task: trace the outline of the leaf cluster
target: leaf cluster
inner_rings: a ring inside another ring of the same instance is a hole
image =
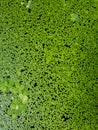
[[[7,114],[12,116],[12,118],[15,118],[21,114],[21,112],[26,111],[26,105],[28,101],[27,92],[27,91],[24,86],[17,81],[18,82],[15,82],[11,80],[8,81],[4,79],[1,81],[0,87],[0,91],[3,93],[12,93],[14,96],[14,98],[13,98],[8,111],[7,110]]]

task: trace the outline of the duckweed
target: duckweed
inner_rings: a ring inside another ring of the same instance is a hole
[[[28,97],[26,95],[20,94],[19,93],[19,97],[24,105],[25,104],[26,104],[28,100]]]
[[[17,118],[17,116],[20,116],[22,112],[26,111],[27,107],[26,109],[26,105],[24,105],[20,99],[20,98],[17,97],[14,99],[13,100],[8,111],[7,112],[8,115],[12,116],[12,118]]]
[[[0,14],[3,18],[0,18],[2,24],[0,24],[1,30],[0,35],[0,126],[2,130],[70,130],[97,130],[98,128],[97,121],[98,105],[98,84],[97,86],[98,69],[97,65],[98,61],[97,27],[97,7],[96,0],[32,0],[36,6],[36,8],[32,8],[31,14],[27,12],[26,6],[28,0],[25,0],[22,7],[19,0],[0,0],[1,4],[0,8]],[[77,22],[79,18],[82,21]]]
[[[23,85],[18,82],[15,82],[11,80],[7,81],[6,80],[2,80],[2,84],[0,84],[0,91],[4,93],[12,92],[10,93],[14,94],[14,97],[12,97],[12,101],[9,109],[8,110],[7,114],[12,116],[12,118],[15,118],[21,114],[21,112],[26,110],[26,105],[28,101],[28,98],[25,94],[27,93],[26,90]]]
[[[71,15],[71,21],[75,22],[79,22],[80,20],[79,16],[77,16],[79,15],[74,13],[72,14]]]
[[[29,0],[27,5],[26,8],[28,9],[32,9],[33,5],[32,1],[30,0]]]

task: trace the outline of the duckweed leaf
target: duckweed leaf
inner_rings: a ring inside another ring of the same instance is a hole
[[[27,5],[26,8],[28,9],[32,9],[33,5],[31,0],[29,0]]]
[[[23,91],[24,90],[24,86],[17,82],[15,85],[17,89],[17,93],[19,93]]]
[[[28,98],[26,95],[21,94],[19,94],[19,97],[24,105],[25,103],[26,105]]]
[[[2,80],[2,82],[0,84],[0,90],[3,92],[7,92],[8,88],[8,82],[4,80]]]
[[[20,106],[21,112],[26,111],[27,108],[26,105],[22,104]]]
[[[72,14],[71,15],[71,21],[75,22],[79,22],[80,20],[79,16],[77,16],[79,15],[74,13]]]

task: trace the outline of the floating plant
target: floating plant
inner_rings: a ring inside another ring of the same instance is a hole
[[[80,20],[79,16],[77,15],[79,14],[72,13],[71,16],[71,21],[75,22],[79,22]]]
[[[20,112],[26,111],[27,107],[26,109],[26,105],[22,104],[21,99],[19,99],[18,97],[14,99],[13,100],[8,111],[7,110],[7,114],[12,116],[13,120],[14,119],[22,113]]]
[[[29,0],[27,6],[26,7],[29,13],[30,13],[33,6],[34,6],[31,0]]]
[[[9,92],[13,94],[14,98],[12,98],[12,101],[8,110],[7,114],[12,116],[13,120],[14,119],[18,116],[20,116],[21,112],[25,111],[26,109],[26,105],[28,101],[27,92],[26,88],[21,84],[17,81],[17,82],[12,81],[14,80],[8,80],[10,81],[3,79],[0,85],[0,91],[3,93],[9,93]]]
[[[28,100],[28,97],[26,95],[20,94],[19,93],[19,97],[24,105],[25,104],[26,104]]]

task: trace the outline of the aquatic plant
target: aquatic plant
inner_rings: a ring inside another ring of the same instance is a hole
[[[18,97],[17,97],[14,99],[13,100],[8,111],[7,110],[7,114],[12,116],[13,120],[14,119],[21,114],[21,112],[25,111],[27,109],[26,106],[27,105],[22,104],[21,99]]]
[[[27,96],[20,93],[19,96],[19,97],[24,105],[25,104],[26,104],[28,100],[28,97]]]
[[[28,9],[32,9],[33,5],[31,0],[29,0],[27,5],[26,8]]]
[[[27,91],[24,86],[17,81],[18,82],[15,82],[12,80],[7,81],[7,80],[4,79],[4,81],[3,79],[0,85],[0,91],[3,93],[9,93],[9,92],[13,94],[12,101],[9,108],[7,112],[8,115],[12,116],[13,120],[14,119],[21,114],[21,112],[26,110],[26,105],[28,101],[28,98],[26,94],[27,94]]]
[[[79,16],[77,15],[79,14],[72,13],[71,16],[71,21],[75,22],[79,22],[80,20]]]

